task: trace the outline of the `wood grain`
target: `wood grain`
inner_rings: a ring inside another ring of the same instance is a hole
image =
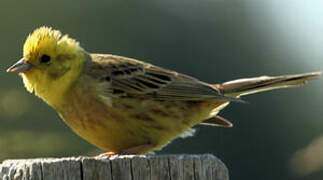
[[[219,159],[214,156],[209,154],[203,155],[132,155],[112,156],[103,158],[101,157],[80,157],[58,158],[45,158],[33,159],[11,160],[7,160],[0,164],[0,180],[54,180],[58,179],[63,180],[229,180],[229,175],[228,170],[224,164]]]

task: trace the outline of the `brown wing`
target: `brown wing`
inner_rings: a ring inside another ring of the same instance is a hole
[[[163,100],[194,100],[217,99],[223,99],[231,101],[241,101],[240,99],[236,98],[227,97],[223,95],[215,88],[203,82],[191,77],[168,70],[146,63],[144,63],[134,59],[112,55],[106,55],[92,54],[92,60],[96,65],[91,67],[96,67],[100,73],[97,73],[96,78],[105,79],[111,83],[107,92],[114,96],[140,96],[153,98]]]

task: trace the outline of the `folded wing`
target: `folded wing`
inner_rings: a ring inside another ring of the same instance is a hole
[[[117,96],[121,97],[126,96],[139,96],[163,100],[184,100],[189,101],[213,99],[222,99],[230,101],[243,101],[238,98],[224,96],[217,88],[189,76],[148,64],[132,59],[119,56],[109,55],[93,55],[92,58],[94,63],[96,63],[97,69],[102,69],[98,79],[105,79],[111,84],[107,92],[112,96]]]

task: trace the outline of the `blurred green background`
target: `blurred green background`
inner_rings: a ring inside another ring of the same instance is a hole
[[[194,76],[204,81],[215,83],[238,78],[265,75],[274,75],[323,70],[323,1],[278,0],[266,1],[247,0],[241,2],[218,0],[172,0],[157,1],[143,0],[121,1],[116,0],[70,1],[60,0],[52,1],[36,0],[32,1],[10,0],[1,0],[0,5],[0,59],[0,161],[9,158],[52,157],[84,155],[93,155],[102,152],[74,134],[48,105],[25,91],[21,80],[17,75],[5,73],[6,68],[22,57],[22,46],[27,35],[36,28],[43,25],[51,26],[79,40],[88,52],[109,53],[131,57],[146,61],[163,67]],[[235,127],[227,129],[197,126],[198,131],[195,137],[176,140],[157,154],[176,153],[214,153],[229,167],[231,179],[323,179],[323,82],[322,78],[299,88],[278,90],[245,97],[250,104],[233,104],[220,114],[233,121]]]

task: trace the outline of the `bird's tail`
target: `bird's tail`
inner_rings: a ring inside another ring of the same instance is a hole
[[[219,90],[226,96],[233,97],[237,98],[241,96],[270,90],[282,88],[295,87],[303,85],[309,80],[317,78],[322,72],[312,72],[308,73],[291,75],[273,76],[273,77],[268,76],[264,76],[252,78],[247,78],[234,80],[226,82],[222,84],[214,84],[213,86]],[[219,111],[229,104],[229,101],[212,110],[208,119],[204,120],[201,124],[204,125],[208,125],[226,127],[232,127],[232,123],[224,118],[217,115]]]
[[[231,81],[225,82],[226,83],[216,85],[222,92],[224,95],[228,96],[239,97],[243,95],[246,95],[270,90],[282,88],[295,87],[300,86],[304,84],[309,80],[317,78],[317,76],[321,75],[321,72],[310,72],[312,73],[308,73],[291,75],[273,76],[274,77],[268,76],[264,76],[252,78],[239,79]]]

